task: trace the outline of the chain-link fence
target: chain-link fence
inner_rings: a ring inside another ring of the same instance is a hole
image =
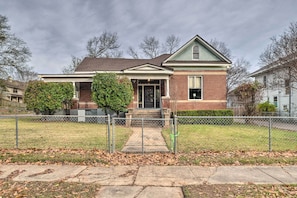
[[[19,148],[23,149],[28,148],[35,148],[39,149],[52,148],[79,149],[108,149],[107,139],[108,135],[108,116],[56,116],[58,115],[50,116],[46,115],[34,116],[25,116],[0,116],[0,148]]]
[[[240,150],[245,151],[253,150],[260,151],[276,151],[297,150],[297,118],[287,117],[178,117],[178,147],[177,145],[178,152],[193,152],[205,150],[218,151],[236,151]]]
[[[132,119],[120,118],[105,116],[42,116],[0,116],[0,148],[35,148],[39,149],[50,148],[91,149],[97,149],[106,150],[112,152],[118,151],[143,153],[152,152],[181,152],[185,153],[189,152],[206,151],[276,151],[297,150],[297,118],[289,117],[183,117],[175,117],[171,119],[134,118]]]

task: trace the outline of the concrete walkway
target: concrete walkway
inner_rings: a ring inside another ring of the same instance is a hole
[[[142,128],[141,127],[139,128],[132,128],[133,132],[133,133],[130,137],[122,150],[122,152],[133,152],[137,153],[142,152],[169,152],[169,151],[166,144],[164,139],[161,133],[162,129],[163,128],[151,128],[145,127],[142,132]],[[143,133],[143,138],[142,136]]]
[[[249,183],[260,184],[297,184],[297,166],[232,166],[210,167],[188,166],[125,166],[103,167],[72,166],[66,165],[46,165],[42,166],[36,165],[0,165],[0,179],[10,178],[14,181],[43,181],[47,182],[58,181],[72,182],[95,183],[102,185],[102,187],[98,192],[97,197],[134,197],[138,198],[151,197],[175,197],[179,198],[183,197],[181,186],[188,185],[211,184],[245,184]]]

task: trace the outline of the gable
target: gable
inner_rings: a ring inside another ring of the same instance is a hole
[[[192,61],[193,59],[193,48],[194,46],[198,46],[199,50],[199,59],[197,60],[204,61],[221,61],[221,59],[217,56],[215,54],[200,43],[195,40],[195,41],[191,43],[179,53],[174,56],[173,56],[171,60],[176,61]]]
[[[231,61],[218,51],[214,48],[208,43],[200,37],[197,35],[179,49],[167,59],[166,58],[165,62],[176,61],[190,61],[205,62],[209,61],[210,62],[224,62],[231,65]],[[198,46],[199,50],[199,59],[193,59],[193,48],[194,46]]]

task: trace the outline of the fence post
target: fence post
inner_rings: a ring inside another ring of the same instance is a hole
[[[115,118],[112,118],[112,144],[111,142],[112,148],[112,152],[111,150],[112,154],[115,150]]]
[[[269,152],[273,151],[272,150],[272,136],[271,132],[272,128],[272,120],[270,115],[269,118]]]
[[[18,116],[15,117],[16,121],[16,147],[18,150]]]
[[[142,154],[144,154],[144,118],[142,118]]]
[[[177,117],[178,116],[174,115],[174,154],[177,154]]]
[[[110,118],[110,114],[108,114],[107,117],[107,145],[109,153],[111,152],[111,151],[110,144],[111,146],[110,141],[110,126],[111,122]]]

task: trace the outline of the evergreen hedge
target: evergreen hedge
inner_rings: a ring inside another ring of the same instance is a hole
[[[233,118],[220,118],[222,117],[229,116],[233,116],[233,111],[231,110],[191,110],[187,111],[179,111],[177,112],[177,116],[182,116],[178,118],[178,122],[181,124],[202,124],[221,125],[231,125],[233,122]],[[214,117],[219,117],[217,118],[212,118]],[[208,118],[203,118],[203,117],[207,117]]]

